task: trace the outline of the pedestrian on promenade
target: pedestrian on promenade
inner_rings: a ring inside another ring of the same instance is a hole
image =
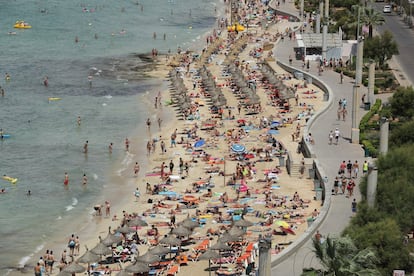
[[[339,180],[338,176],[336,176],[334,182],[334,192],[336,196],[338,194],[339,186]]]
[[[345,159],[340,165],[338,173],[339,175],[344,176],[345,171],[346,167]]]
[[[329,145],[332,145],[333,137],[334,139],[334,134],[332,130],[331,130],[328,137],[329,141]]]
[[[342,118],[344,122],[346,119],[347,113],[347,109],[344,107],[342,110]]]
[[[367,161],[365,160],[363,164],[363,175],[366,175],[368,171],[369,166]]]
[[[339,143],[339,141],[340,133],[338,128],[336,128],[334,132],[334,133],[336,144],[337,146]]]
[[[349,160],[347,164],[346,165],[347,172],[349,176],[348,178],[351,178],[352,176],[352,168],[353,166],[350,160]]]
[[[343,76],[343,72],[341,69],[340,76],[340,84],[343,84],[343,80],[344,74]]]
[[[351,204],[351,209],[353,214],[355,214],[357,211],[357,203],[355,198],[354,198]]]
[[[358,176],[359,169],[359,165],[357,160],[355,160],[355,162],[353,164],[353,168],[354,178],[357,178]]]

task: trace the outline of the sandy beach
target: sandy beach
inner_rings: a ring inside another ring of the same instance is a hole
[[[157,70],[149,74],[168,78],[170,85],[169,90],[152,93],[148,102],[154,102],[153,113],[149,115],[150,122],[140,135],[131,139],[133,144],[144,144],[142,149],[133,148],[134,153],[146,155],[146,163],[135,167],[138,173],[134,176],[134,161],[129,170],[134,177],[139,196],[132,191],[129,198],[120,198],[116,208],[111,208],[110,214],[106,214],[106,206],[102,202],[100,214],[94,213],[96,225],[75,234],[81,241],[79,253],[72,258],[75,262],[86,252],[85,245],[91,250],[99,243],[98,236],[107,237],[109,228],[123,240],[107,247],[113,252],[102,257],[108,257],[108,263],[91,267],[96,271],[103,271],[108,267],[115,276],[120,269],[130,266],[135,259],[157,245],[162,244],[171,249],[162,239],[171,235],[179,237],[182,244],[171,254],[167,254],[161,265],[157,262],[151,262],[159,275],[175,275],[177,268],[178,274],[192,273],[202,275],[208,275],[209,261],[197,259],[225,233],[235,234],[235,239],[227,245],[232,248],[224,251],[220,258],[214,258],[214,267],[220,275],[243,275],[248,268],[257,268],[257,241],[260,235],[268,237],[272,240],[272,254],[277,254],[306,230],[309,221],[317,217],[321,201],[316,201],[312,180],[308,179],[307,164],[295,151],[302,136],[301,129],[312,115],[323,107],[323,94],[317,87],[295,78],[277,66],[273,54],[273,46],[277,43],[299,24],[264,13],[264,6],[257,0],[254,6],[239,8],[239,15],[259,14],[268,19],[265,26],[260,26],[263,21],[261,17],[251,16],[249,23],[250,28],[240,32],[228,31],[225,22],[219,20],[218,26],[206,39],[205,49],[197,53],[183,51],[170,57],[156,56]],[[63,250],[67,250],[66,262],[72,262],[66,243],[55,247],[54,254],[55,261],[52,274],[56,275],[64,265],[60,262]],[[284,163],[288,153],[298,166],[291,168],[290,176]],[[179,223],[187,219],[193,221],[198,227],[182,229]],[[145,222],[147,226],[129,227],[136,217]],[[252,222],[248,227],[237,227],[239,221]],[[169,233],[187,229],[188,233],[176,235]],[[119,235],[119,227],[129,233]]]

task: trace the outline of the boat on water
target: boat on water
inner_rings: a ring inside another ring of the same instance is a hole
[[[14,28],[23,29],[29,29],[33,27],[26,22],[22,20],[18,20],[20,21],[16,21],[15,25],[14,23]]]

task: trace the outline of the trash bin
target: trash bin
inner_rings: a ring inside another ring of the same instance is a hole
[[[364,147],[364,157],[370,157],[370,154],[368,149]]]
[[[324,92],[323,97],[323,101],[328,101],[329,99],[329,94],[326,92]]]
[[[308,76],[306,78],[306,83],[308,84],[312,84],[312,77]]]
[[[319,188],[321,187],[320,182],[320,181],[316,179],[315,178],[313,182],[314,184],[314,189],[315,191]]]
[[[365,102],[364,105],[364,110],[370,111],[368,110],[370,110],[371,104],[370,102]]]
[[[322,188],[318,188],[316,189],[315,190],[315,199],[319,201],[320,200],[322,200],[322,194],[323,190]]]
[[[312,223],[313,225],[314,219],[312,217],[308,217],[310,218],[307,218],[307,223],[308,227],[311,227]]]
[[[312,167],[310,170],[309,168],[309,177],[310,179],[314,179],[315,177],[315,171]]]
[[[285,166],[285,160],[284,156],[280,156],[278,157],[279,159],[279,166],[281,167]]]

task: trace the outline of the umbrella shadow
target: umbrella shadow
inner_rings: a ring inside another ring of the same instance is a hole
[[[204,269],[204,271],[209,272],[209,271],[214,272],[220,269],[220,267],[220,266],[216,265],[213,266],[213,264],[210,268],[208,267]],[[221,266],[221,268],[223,269],[227,269],[227,267],[223,266]]]

